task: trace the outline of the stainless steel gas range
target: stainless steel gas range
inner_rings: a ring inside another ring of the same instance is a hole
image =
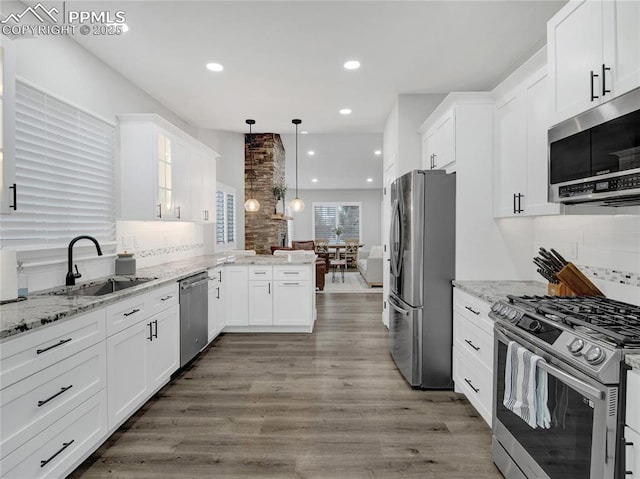
[[[621,445],[624,422],[626,376],[625,353],[640,353],[640,307],[604,298],[588,297],[509,296],[509,300],[494,303],[490,315],[495,321],[493,436],[493,459],[506,478],[619,479],[624,477],[624,449]],[[547,372],[548,399],[547,405],[552,420],[549,428],[532,427],[503,405],[507,348],[512,341],[546,360],[539,367]]]

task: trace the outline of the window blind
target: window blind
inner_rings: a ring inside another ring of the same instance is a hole
[[[226,206],[227,212],[227,243],[231,243],[235,242],[236,238],[235,233],[235,206],[234,195],[230,194],[227,194],[227,202]]]
[[[224,192],[220,191],[216,191],[216,243],[219,244],[225,243],[225,220],[226,222],[224,202],[225,196]]]
[[[361,204],[348,204],[332,203],[320,204],[313,204],[314,238],[336,241],[337,237],[335,230],[339,225],[343,231],[340,237],[343,240],[349,238],[355,238],[360,239],[360,220]]]
[[[16,86],[16,181],[18,190],[18,208],[16,213],[2,217],[2,243],[13,241],[23,244],[54,244],[65,243],[75,236],[82,234],[89,234],[102,241],[115,241],[114,193],[115,189],[113,152],[114,144],[114,127],[88,114],[22,83],[18,82]]]

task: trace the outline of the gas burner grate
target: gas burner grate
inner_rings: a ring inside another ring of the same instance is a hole
[[[517,304],[543,315],[550,316],[578,330],[592,330],[594,335],[598,335],[600,339],[610,342],[620,347],[640,347],[640,307],[605,298],[595,297],[512,296],[508,296],[512,303]]]

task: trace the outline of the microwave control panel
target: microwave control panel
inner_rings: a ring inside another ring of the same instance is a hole
[[[628,175],[600,180],[594,180],[582,183],[567,185],[559,187],[559,196],[562,198],[587,195],[595,193],[601,193],[636,189],[640,189],[640,172]]]

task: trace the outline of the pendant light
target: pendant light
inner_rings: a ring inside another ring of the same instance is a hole
[[[253,179],[255,175],[253,159],[253,146],[252,127],[255,123],[255,120],[251,119],[248,119],[244,122],[249,125],[249,147],[251,167],[249,171],[250,188],[249,195],[249,199],[246,200],[244,204],[244,209],[248,212],[256,212],[260,209],[260,204],[257,199],[254,198],[253,185]]]
[[[290,209],[294,212],[299,212],[303,211],[305,206],[303,201],[299,198],[298,191],[298,127],[303,121],[299,119],[293,119],[292,122],[295,126],[296,131],[295,136],[296,152],[296,196],[289,204]]]

